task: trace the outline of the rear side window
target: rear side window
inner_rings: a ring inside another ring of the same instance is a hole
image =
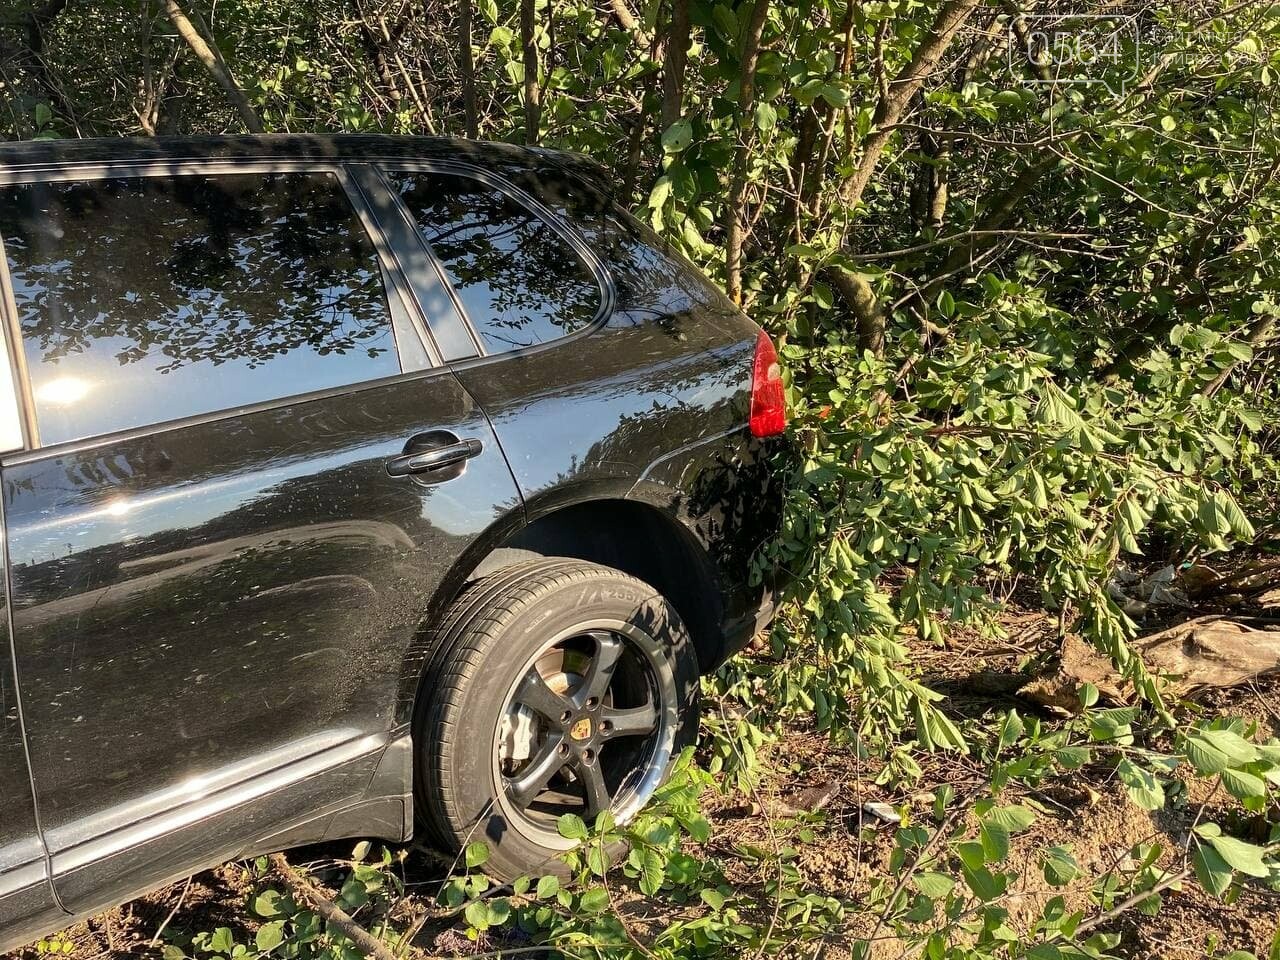
[[[15,185],[0,188],[0,235],[8,261],[41,439],[46,445],[393,375],[401,372],[380,265],[374,248],[335,175],[317,172],[135,177]]]
[[[391,172],[386,175],[405,202],[425,240],[445,270],[467,314],[490,354],[547,342],[583,329],[594,321],[602,304],[602,292],[595,275],[566,239],[538,215],[502,191],[470,177],[452,174]]]

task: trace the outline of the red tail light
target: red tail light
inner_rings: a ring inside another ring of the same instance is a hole
[[[768,334],[761,330],[758,336],[754,356],[749,424],[752,435],[759,438],[770,437],[781,433],[785,430],[786,422],[784,387],[776,350]]]

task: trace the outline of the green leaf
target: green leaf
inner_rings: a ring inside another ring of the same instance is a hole
[[[983,844],[971,841],[967,841],[956,845],[955,850],[965,867],[974,870],[981,868],[986,863],[986,852]]]
[[[983,818],[984,822],[998,824],[1010,833],[1016,833],[1025,830],[1035,822],[1036,816],[1035,812],[1023,805],[1011,805],[992,808]]]
[[[1045,880],[1052,886],[1063,886],[1069,883],[1078,875],[1079,869],[1078,863],[1069,849],[1061,844],[1047,849],[1042,856],[1042,869]]]
[[[916,874],[912,878],[918,890],[925,896],[932,900],[938,900],[946,898],[953,890],[955,882],[951,877],[935,872],[924,871]]]
[[[985,861],[992,863],[998,863],[1007,858],[1010,847],[1010,831],[1002,825],[988,820],[983,820],[981,824],[979,834]]]
[[[1222,897],[1231,886],[1232,872],[1230,867],[1215,850],[1206,844],[1199,844],[1193,856],[1193,868],[1198,881],[1205,890],[1217,897]]]
[[[268,889],[257,895],[253,900],[251,906],[252,912],[259,917],[268,919],[280,916],[282,912],[281,902],[284,898],[280,892],[272,889]]]
[[[1264,852],[1261,847],[1224,835],[1206,837],[1206,840],[1226,863],[1233,869],[1255,878],[1267,878],[1270,872],[1264,861]]]
[[[284,942],[284,920],[278,920],[264,925],[257,931],[255,942],[258,950],[263,953],[269,953]]]
[[[1127,758],[1123,758],[1117,765],[1117,774],[1125,786],[1130,799],[1138,806],[1149,811],[1161,810],[1165,805],[1166,798],[1162,783],[1150,771],[1140,767]]]
[[[724,909],[725,903],[725,898],[720,892],[712,888],[705,888],[700,891],[700,898],[710,907],[716,912],[720,912]]]
[[[1266,782],[1260,777],[1250,772],[1228,768],[1221,773],[1221,779],[1223,784],[1234,797],[1243,800],[1250,798],[1261,798],[1267,796],[1267,789]]]
[[[559,834],[566,839],[575,840],[583,840],[587,838],[588,832],[584,821],[578,816],[574,814],[565,814],[558,817],[557,826]]]
[[[466,847],[465,854],[465,861],[467,869],[471,870],[484,864],[489,860],[490,854],[487,844],[482,841],[476,841],[471,843]]]
[[[584,891],[579,900],[579,906],[585,913],[601,913],[609,907],[609,898],[606,890],[598,887]]]
[[[231,929],[224,927],[220,927],[215,929],[213,934],[209,941],[208,949],[212,952],[230,955],[235,945],[234,939]]]
[[[1254,745],[1233,731],[1220,729],[1202,729],[1188,736],[1185,741],[1187,758],[1201,775],[1216,775],[1229,767],[1243,766],[1258,759],[1258,750]]]
[[[1023,735],[1025,728],[1024,724],[1016,709],[1011,709],[1006,715],[1002,724],[998,744],[1000,750],[1007,749],[1016,743]]]
[[[777,111],[769,102],[761,102],[756,105],[755,112],[755,121],[757,129],[763,133],[767,133],[773,130],[777,125]]]
[[[1218,490],[1213,497],[1219,511],[1229,524],[1232,534],[1238,539],[1245,542],[1251,541],[1255,538],[1256,533],[1252,525],[1238,503],[1230,493],[1225,490]]]
[[[468,924],[480,931],[486,930],[490,927],[488,905],[482,900],[472,900],[467,906],[464,912],[464,917]]]
[[[1006,877],[1002,874],[995,874],[985,868],[971,869],[967,866],[962,869],[962,874],[969,889],[982,901],[989,902],[996,899],[1004,894],[1008,882]]]
[[[669,154],[675,154],[683,151],[692,143],[693,129],[691,121],[686,118],[681,118],[673,123],[662,135],[661,142],[665,152]]]
[[[540,878],[537,883],[536,892],[537,897],[541,899],[549,898],[555,895],[560,889],[560,883],[558,878],[553,875],[547,875]]]
[[[673,184],[672,180],[668,176],[663,176],[657,180],[652,189],[648,199],[648,206],[656,210],[662,208],[670,196]]]
[[[641,874],[639,886],[642,892],[649,896],[654,896],[661,890],[665,877],[666,862],[662,855],[655,849],[647,847],[641,852]]]

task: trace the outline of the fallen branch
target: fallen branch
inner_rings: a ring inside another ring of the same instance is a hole
[[[1188,698],[1206,690],[1237,686],[1262,675],[1280,673],[1280,630],[1255,627],[1246,622],[1215,616],[1197,618],[1137,640],[1134,647],[1151,673],[1167,679],[1170,693]],[[1078,691],[1083,684],[1093,684],[1102,695],[1115,702],[1128,699],[1128,688],[1109,658],[1072,634],[1063,641],[1058,672],[1035,680],[1021,688],[1018,695],[1048,708],[1074,713],[1080,710]]]
[[[362,953],[377,960],[398,960],[395,954],[382,942],[361,926],[318,888],[299,874],[288,862],[283,854],[274,854],[268,859],[285,884],[295,895],[308,903],[318,914],[355,944]]]

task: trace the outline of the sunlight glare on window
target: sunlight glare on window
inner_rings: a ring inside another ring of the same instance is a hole
[[[76,377],[60,377],[44,384],[37,389],[35,393],[37,399],[47,404],[62,406],[69,406],[84,398],[90,391],[91,385],[83,379]]]

